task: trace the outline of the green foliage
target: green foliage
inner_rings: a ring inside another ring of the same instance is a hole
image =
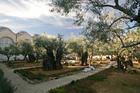
[[[102,13],[100,12],[104,12],[104,14],[108,15],[108,14],[113,11],[105,12],[104,11],[106,8],[111,10],[111,8],[115,10],[115,12],[121,11],[120,12],[126,15],[124,18],[125,19],[131,19],[131,21],[138,21],[136,22],[140,23],[139,16],[140,18],[139,8],[140,2],[137,0],[127,0],[123,2],[119,2],[119,0],[112,0],[110,1],[114,4],[109,4],[111,3],[107,0],[88,0],[84,1],[74,0],[53,0],[54,6],[55,4],[56,9],[63,10],[64,13],[68,13],[72,11],[76,10],[77,14],[84,15],[85,18],[86,19],[85,15],[86,16],[90,16],[85,14],[87,13],[87,12],[92,14],[93,15],[97,15],[102,16],[104,17]],[[138,14],[137,13],[138,10]],[[122,17],[121,19],[123,19]],[[120,15],[121,17],[121,14]],[[115,21],[115,18],[114,19]]]
[[[107,79],[107,75],[105,74],[96,74],[96,75],[88,77],[88,79],[96,81],[105,81],[103,80]]]
[[[80,58],[82,54],[81,54],[83,51],[83,46],[77,42],[70,42],[68,46],[68,48],[72,50],[71,52],[73,52],[77,53]]]
[[[13,45],[11,45],[8,47],[1,48],[1,51],[0,49],[1,54],[5,55],[6,57],[7,55],[7,61],[9,61],[10,57],[14,55],[15,55],[16,51],[15,53],[15,48],[13,48]]]
[[[98,22],[96,22],[91,21],[90,23],[89,21],[87,27],[86,27],[84,32],[83,33],[87,38],[90,42],[95,42],[93,41],[97,40],[105,42],[108,42],[110,40],[111,36],[111,32],[109,28],[108,24],[102,21]]]
[[[74,7],[76,7],[77,0],[55,0],[54,4],[57,6],[61,7],[62,9],[65,13],[69,13],[70,12],[70,8],[71,9]],[[59,13],[60,9],[59,11],[60,8],[56,8],[58,11]]]
[[[11,56],[13,54],[11,48],[9,47],[4,47],[6,48],[2,49],[2,54],[6,55],[7,56]]]
[[[34,57],[33,53],[34,51],[33,50],[33,46],[28,42],[20,42],[18,46],[19,46],[20,50],[20,53],[24,56],[24,60],[28,61],[33,60],[31,59],[33,58],[34,61]],[[30,57],[32,58],[30,58],[28,60],[27,55]],[[33,57],[32,57],[32,56],[33,56]]]
[[[86,50],[87,47],[85,41],[85,37],[81,36],[78,37],[73,35],[71,36],[70,37],[67,42],[67,48],[69,53],[76,53],[78,57],[82,58],[80,57],[82,57],[82,53]]]
[[[138,61],[140,64],[140,47],[136,47],[133,51],[133,55]]]
[[[49,90],[49,93],[66,93],[64,89],[62,88],[55,88],[57,89],[53,89]]]
[[[64,86],[66,93],[96,93],[96,91],[92,88],[89,86],[87,88],[87,82],[80,82],[78,79],[75,83],[71,83],[68,85]],[[70,90],[72,91],[69,91]]]
[[[10,47],[12,54],[16,56],[20,54],[20,51],[18,46],[16,45],[11,45]]]
[[[93,89],[89,87],[85,88],[85,84],[84,86],[77,85],[79,86],[76,86],[72,87],[72,89],[74,92],[75,93],[95,93],[97,92]]]
[[[34,40],[34,51],[36,54],[36,60],[38,61],[39,58],[43,58],[42,57],[45,53],[45,49],[43,48],[44,42],[42,39],[43,38],[37,38],[35,39]]]
[[[33,50],[33,48],[31,44],[27,42],[21,42],[19,45],[21,52],[23,55],[27,55],[32,54]]]
[[[2,70],[0,70],[0,93],[14,93],[14,87],[12,87],[10,82],[6,79],[4,77],[4,72],[3,74]]]
[[[110,72],[115,70],[115,68],[113,67],[110,68],[105,70],[95,74],[95,75],[90,76],[86,79],[88,80],[92,80],[96,82],[97,81],[98,82],[99,81],[103,81],[107,79],[110,74]]]
[[[128,28],[139,27],[140,21],[140,7],[139,9],[140,4],[139,0],[124,0],[126,1],[113,0],[107,1],[109,0],[83,0],[85,1],[79,0],[53,0],[56,10],[61,10],[59,11],[68,14],[66,13],[76,12],[76,17],[75,24],[82,25],[84,28],[85,26],[85,31],[83,32],[86,37],[93,42],[96,40],[107,42],[113,40],[115,36],[119,38],[122,45],[124,48],[124,46],[131,47],[123,42],[125,36],[127,32],[126,29],[126,23],[128,26]],[[125,33],[120,33],[120,31],[113,31],[119,28],[123,29],[123,32]],[[135,45],[135,41],[130,42],[134,46],[138,44],[136,43]],[[128,22],[131,22],[134,21],[133,25]],[[138,43],[139,45],[139,42]]]

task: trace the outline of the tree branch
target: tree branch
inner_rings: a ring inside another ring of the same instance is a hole
[[[128,9],[122,7],[118,5],[117,7],[116,5],[114,9],[116,9],[124,13],[125,14],[126,14],[131,17],[132,17],[136,16]]]
[[[120,41],[123,47],[124,45],[125,47],[125,45],[122,38],[121,37],[116,31],[117,30],[113,30],[113,31],[116,35]]]
[[[98,5],[98,4],[94,6],[101,7],[110,7],[116,9],[116,6],[106,4],[104,5],[102,4]]]
[[[124,13],[125,14],[126,14],[131,17],[134,17],[135,16],[130,10],[123,7],[119,5],[119,4],[118,0],[114,0],[115,5],[103,4],[96,2],[92,0],[89,1],[94,5],[92,6],[99,7],[103,7],[101,8],[105,7],[109,7],[120,11]]]
[[[122,19],[132,19],[129,17],[124,16],[120,17],[116,19],[111,23],[109,27],[111,27],[113,24]]]
[[[138,42],[133,44],[127,45],[122,46],[122,48],[127,48],[139,45],[140,43],[140,42]]]
[[[119,3],[118,0],[114,0],[114,1],[117,7],[118,5],[119,7]]]

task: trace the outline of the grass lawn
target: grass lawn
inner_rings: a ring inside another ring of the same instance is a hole
[[[135,73],[131,74],[127,72],[120,72],[113,68],[110,68],[110,69],[103,71],[87,78],[80,80],[71,82],[70,84],[63,87],[58,88],[50,90],[49,93],[140,93],[140,72]]]
[[[40,67],[38,67],[36,68],[26,69],[16,70],[13,72],[17,73],[23,77],[23,79],[27,80],[29,83],[36,83],[48,80],[55,79],[65,76],[73,74],[78,72],[84,67],[64,67],[63,69],[59,70],[45,71]]]

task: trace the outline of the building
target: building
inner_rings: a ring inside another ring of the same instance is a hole
[[[32,36],[26,32],[24,31],[20,31],[22,32],[15,33],[10,29],[6,27],[0,27],[0,48],[8,47],[9,46],[17,43],[18,42],[25,41],[31,43],[32,41]],[[7,59],[7,57],[1,54],[0,55],[0,61],[3,61]],[[24,57],[19,57],[22,58]]]
[[[16,35],[13,31],[6,27],[0,27],[0,46],[1,48],[5,47],[9,47],[8,46],[15,43],[16,41]]]
[[[2,48],[10,46],[11,44],[15,44],[16,42],[27,41],[25,42],[30,42],[31,44],[32,40],[32,36],[28,33],[24,31],[18,32],[19,33],[14,33],[13,31],[6,27],[0,27],[0,47]]]
[[[40,34],[35,34],[33,37],[28,33],[24,31],[21,31],[17,33],[15,33],[10,29],[7,27],[0,27],[0,48],[8,47],[9,46],[15,44],[19,42],[25,42],[23,41],[31,43],[33,42],[33,39],[42,37],[51,38],[56,38],[56,36],[50,35],[44,32],[43,34],[39,35]],[[5,56],[0,54],[0,61],[6,60],[6,57]]]
[[[20,42],[25,41],[31,43],[32,41],[32,36],[28,33],[24,31],[20,31],[22,32],[19,32],[15,35],[17,35],[17,42]]]

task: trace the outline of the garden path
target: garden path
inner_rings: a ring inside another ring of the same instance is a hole
[[[34,85],[30,84],[25,81],[18,75],[13,72],[13,70],[9,68],[5,65],[1,63],[0,64],[0,68],[2,69],[4,73],[6,78],[11,81],[11,84],[16,87],[16,89],[15,93],[48,93],[47,91],[51,89],[65,85],[69,83],[74,80],[77,80],[85,78],[91,75],[95,74],[108,68],[111,67],[111,66],[116,64],[116,62],[111,62],[108,66],[101,68],[96,69],[95,71],[83,72],[82,71],[77,74],[72,75],[68,76],[53,80],[44,82],[43,83],[35,84]]]

